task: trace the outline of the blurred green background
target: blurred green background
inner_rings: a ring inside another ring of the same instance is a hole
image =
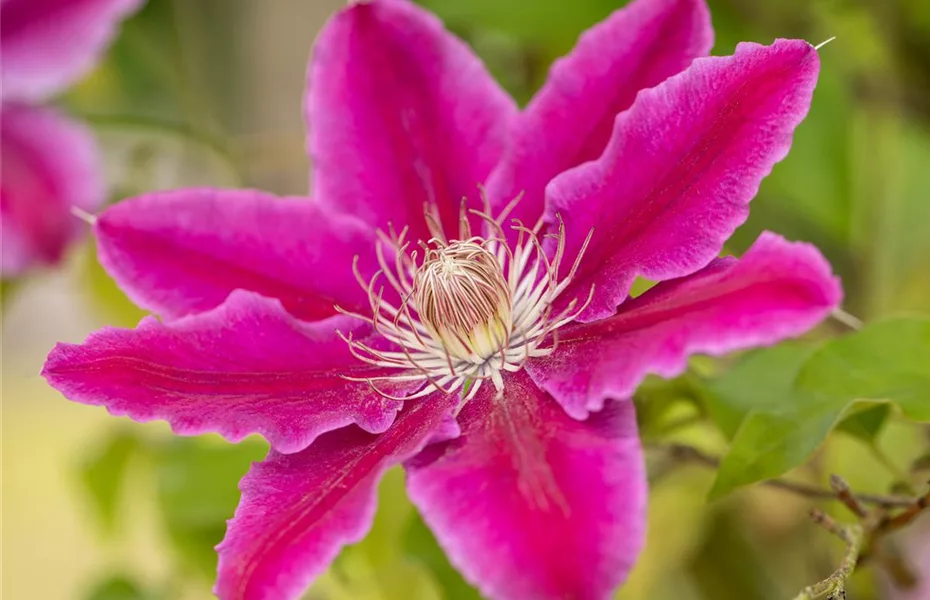
[[[66,266],[19,281],[4,297],[2,393],[3,597],[11,600],[208,598],[215,564],[212,546],[219,541],[238,498],[237,479],[266,449],[258,439],[233,447],[212,438],[176,439],[162,425],[139,425],[108,417],[104,411],[66,402],[36,375],[54,341],[77,341],[102,324],[133,325],[141,315],[101,273],[89,241],[74,250]],[[748,223],[738,231],[727,251],[741,253],[763,228],[818,244],[845,282],[846,310],[868,321],[904,311],[930,314],[930,1],[913,0],[709,0],[717,39],[713,54],[729,54],[740,39],[769,43],[776,37],[800,37],[815,43],[838,37],[821,51],[823,68],[811,112],[796,134],[792,154],[765,180]],[[308,174],[301,109],[305,64],[313,39],[327,17],[343,4],[335,0],[153,0],[128,23],[102,66],[60,101],[72,114],[92,124],[103,148],[114,201],[140,191],[195,185],[252,186],[283,193],[305,194]],[[625,600],[786,599],[833,570],[843,547],[805,517],[812,501],[757,485],[708,503],[714,472],[702,466],[681,465],[659,452],[649,452],[652,486],[649,542],[642,559],[618,597]],[[422,0],[475,48],[506,88],[524,103],[541,83],[552,60],[570,49],[580,32],[624,3],[610,0]],[[402,474],[395,472],[384,482],[375,530],[364,543],[347,550],[307,597],[339,599],[476,599],[448,564],[402,494]],[[858,491],[882,492],[927,478],[919,469],[930,439],[925,429],[883,405],[853,415],[823,443],[813,435],[809,451],[765,471],[771,477],[803,462],[789,476],[823,485],[829,473],[842,473]],[[637,396],[646,442],[684,441],[722,455],[744,413],[733,406],[752,403],[760,385],[750,358],[723,376],[722,364],[698,360],[689,376],[670,384],[651,380]],[[887,598],[884,580],[868,567],[856,575],[850,598]],[[809,350],[800,344],[760,358],[763,372],[778,378],[772,364],[790,363]],[[922,529],[920,524],[896,542],[905,550]],[[812,340],[841,331],[827,325]]]

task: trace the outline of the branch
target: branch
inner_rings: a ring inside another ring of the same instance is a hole
[[[863,327],[863,321],[847,312],[839,308],[837,308],[829,315],[838,322],[844,325],[853,331],[857,331]]]
[[[918,497],[889,496],[853,493],[847,483],[839,476],[833,474],[830,478],[830,490],[807,484],[781,479],[774,479],[760,482],[764,485],[784,490],[804,497],[839,501],[859,519],[858,523],[840,525],[819,510],[812,511],[811,515],[817,523],[846,542],[846,553],[838,569],[826,579],[805,588],[794,600],[813,600],[827,595],[827,600],[842,600],[846,599],[845,582],[857,565],[873,558],[884,567],[897,583],[905,583],[913,579],[913,575],[883,541],[887,534],[910,524],[925,510],[930,508],[930,491]],[[683,462],[690,462],[713,468],[718,468],[722,459],[685,444],[673,443],[669,444],[651,444],[647,447],[665,452],[671,459]]]
[[[924,495],[912,500],[911,505],[904,511],[893,517],[883,519],[878,526],[879,530],[884,533],[899,529],[911,523],[926,509],[930,508],[930,489]]]
[[[809,498],[820,499],[839,500],[844,502],[847,506],[851,506],[836,489],[830,490],[799,482],[776,478],[760,482],[762,485],[786,491]],[[648,447],[665,452],[674,459],[684,462],[690,462],[703,465],[712,468],[717,468],[720,464],[720,458],[709,454],[689,445],[674,443],[670,444],[650,444]],[[901,496],[866,494],[852,494],[846,486],[846,492],[855,503],[879,506],[885,508],[909,508],[913,506],[915,499]]]
[[[863,541],[863,527],[858,524],[840,525],[817,508],[811,512],[811,518],[825,529],[841,539],[846,543],[846,552],[842,561],[836,571],[827,578],[805,588],[796,596],[793,600],[813,600],[828,594],[830,600],[846,600],[845,583],[855,569]]]

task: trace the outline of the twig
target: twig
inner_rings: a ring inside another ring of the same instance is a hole
[[[892,531],[899,529],[911,523],[926,509],[930,508],[930,489],[924,495],[915,499],[907,509],[892,517],[887,517],[882,520],[878,527],[883,534]]]
[[[859,519],[858,523],[841,525],[819,510],[812,511],[811,516],[818,524],[846,542],[846,553],[838,569],[826,579],[805,588],[794,600],[812,600],[826,596],[827,600],[842,600],[846,599],[845,582],[857,566],[871,559],[881,565],[896,582],[904,585],[914,580],[914,576],[884,538],[887,534],[910,524],[925,510],[930,509],[930,491],[919,497],[888,496],[853,493],[846,481],[837,475],[830,475],[830,490],[802,483],[779,479],[763,481],[763,485],[782,489],[808,498],[838,500]],[[685,444],[668,444],[652,444],[647,446],[664,452],[673,460],[696,463],[715,469],[720,465],[720,458]]]
[[[848,484],[844,479],[834,474],[830,476],[830,486],[838,499],[860,518],[864,518],[868,516],[868,511],[852,493]]]
[[[696,463],[713,468],[720,467],[720,458],[706,453],[692,446],[684,444],[672,443],[674,444],[652,444],[648,447],[663,451],[676,460]],[[839,496],[837,492],[804,483],[775,478],[761,482],[765,486],[783,490],[809,498],[837,500]],[[915,501],[911,498],[900,496],[865,494],[852,495],[847,486],[847,491],[855,502],[889,508],[907,508],[912,506]],[[843,499],[838,499],[848,505]]]
[[[838,322],[855,331],[861,329],[863,326],[863,321],[847,312],[837,307],[831,314],[830,316]]]
[[[846,543],[846,553],[838,568],[828,578],[804,588],[793,600],[813,600],[826,595],[831,600],[846,600],[845,583],[855,569],[860,551],[862,547],[864,531],[862,525],[856,524],[841,525],[818,509],[813,509],[811,513],[811,518],[825,529],[841,539]]]
[[[883,538],[889,533],[910,523],[925,509],[930,505],[930,490],[921,497],[912,499],[907,507],[896,515],[888,516],[889,507],[881,506],[868,510],[860,502],[861,498],[852,493],[847,482],[837,475],[832,475],[830,481],[837,498],[859,518],[860,522],[856,524],[840,525],[816,508],[811,514],[815,521],[833,534],[842,538],[847,544],[847,552],[839,568],[828,578],[804,589],[794,600],[812,600],[828,593],[831,600],[845,599],[845,582],[858,564],[862,564],[873,556],[896,581],[906,582],[913,581],[913,577],[897,554],[891,551]]]

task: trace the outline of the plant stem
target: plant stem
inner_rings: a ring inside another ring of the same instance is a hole
[[[862,320],[856,317],[840,308],[837,308],[831,313],[831,317],[840,323],[855,331],[861,329],[864,324]]]
[[[822,512],[815,509],[810,513],[815,522],[844,541],[846,545],[846,553],[838,568],[827,578],[803,589],[793,600],[813,600],[829,594],[828,598],[832,600],[842,600],[846,598],[845,583],[854,570],[857,563],[863,540],[863,528],[860,524],[839,525],[831,518]]]
[[[648,447],[666,452],[675,459],[698,464],[713,468],[719,467],[720,458],[706,453],[692,446],[675,443],[673,444],[652,444]],[[766,486],[779,489],[810,498],[821,499],[837,500],[837,492],[808,484],[781,479],[771,479],[759,483]],[[900,496],[865,494],[854,494],[853,496],[857,502],[889,508],[911,507],[915,501],[911,498]]]

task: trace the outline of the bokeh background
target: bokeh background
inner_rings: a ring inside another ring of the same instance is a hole
[[[266,449],[257,439],[232,447],[214,438],[176,439],[159,424],[140,425],[108,417],[104,410],[67,403],[36,374],[55,341],[76,341],[103,324],[132,326],[141,316],[97,266],[91,240],[75,247],[64,265],[4,285],[2,354],[2,597],[8,600],[208,598],[215,564],[213,550],[238,499],[237,479]],[[837,36],[821,53],[823,66],[811,113],[796,135],[792,153],[763,184],[748,223],[739,230],[727,251],[741,253],[763,228],[818,244],[845,282],[847,311],[867,320],[904,311],[930,313],[930,1],[912,0],[709,0],[717,39],[713,54],[729,54],[740,39],[769,43],[776,37],[800,37],[815,43]],[[152,0],[128,22],[100,68],[58,101],[92,126],[104,151],[113,201],[141,191],[195,185],[246,186],[293,194],[306,193],[308,174],[301,106],[306,59],[317,31],[342,2],[331,0]],[[833,570],[843,547],[806,519],[812,501],[758,485],[708,504],[712,470],[651,456],[652,496],[648,548],[619,597],[625,600],[785,600]],[[541,83],[550,62],[570,48],[581,31],[624,3],[616,0],[422,0],[478,51],[504,86],[524,103]],[[307,597],[339,599],[477,599],[450,568],[403,495],[401,473],[391,473],[379,492],[383,501],[370,539],[347,550]],[[793,477],[823,484],[828,473],[840,473],[862,491],[887,492],[895,481],[915,480],[930,438],[922,428],[891,413],[876,429],[848,427],[834,433]],[[701,399],[668,385],[651,382],[637,397],[646,441],[677,439],[720,453],[727,439],[708,423]],[[854,577],[851,599],[893,598],[877,571],[865,567]],[[920,545],[928,523],[919,523],[896,541],[903,552]]]

